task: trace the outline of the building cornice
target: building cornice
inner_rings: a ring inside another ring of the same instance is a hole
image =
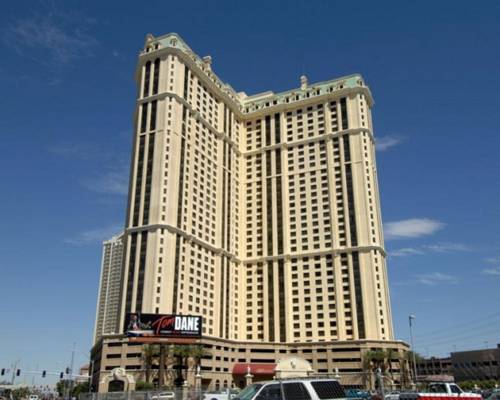
[[[314,142],[332,140],[333,138],[348,134],[368,133],[370,139],[374,141],[372,130],[366,127],[360,128],[354,128],[333,132],[318,136],[277,144],[262,147],[258,149],[249,151],[240,151],[238,144],[231,139],[228,135],[215,129],[208,121],[206,121],[198,110],[193,109],[190,103],[175,93],[166,91],[162,93],[139,99],[137,99],[137,103],[141,104],[156,100],[161,100],[168,97],[176,100],[189,109],[190,115],[198,121],[199,121],[219,139],[226,141],[232,148],[235,153],[239,156],[249,156],[280,148],[285,149],[292,147]]]
[[[364,83],[361,74],[355,74],[334,79],[305,85],[298,88],[279,93],[268,92],[245,97],[237,92],[228,84],[222,81],[212,70],[210,57],[202,58],[195,54],[175,32],[155,38],[151,35],[147,36],[145,48],[140,54],[135,76],[137,82],[139,80],[141,68],[146,62],[167,54],[173,54],[179,57],[197,72],[199,78],[206,84],[220,97],[224,98],[226,103],[239,118],[252,118],[274,112],[285,111],[323,100],[360,93],[365,95],[369,106],[372,107],[374,103],[370,90]]]
[[[204,335],[198,340],[201,342],[209,342],[224,343],[228,345],[242,345],[247,346],[253,344],[257,345],[259,347],[266,346],[285,347],[292,348],[296,347],[301,348],[317,347],[326,348],[331,347],[336,349],[340,349],[343,347],[351,347],[354,345],[372,345],[379,344],[383,347],[387,347],[394,344],[403,346],[404,347],[409,347],[408,343],[402,340],[396,339],[366,339],[311,341],[312,342],[279,342],[243,340],[221,338],[213,336]],[[130,338],[120,332],[115,334],[105,334],[93,345],[92,352],[106,343],[118,340],[128,344]]]
[[[384,257],[388,256],[385,250],[382,246],[372,245],[335,248],[317,251],[294,253],[286,253],[279,255],[257,257],[241,259],[234,254],[220,247],[214,246],[170,224],[153,224],[137,227],[129,227],[124,232],[128,234],[135,232],[150,231],[155,231],[159,229],[166,229],[171,233],[180,235],[188,242],[192,242],[210,250],[219,255],[226,256],[232,261],[239,264],[253,264],[268,261],[274,261],[283,259],[288,261],[293,258],[301,258],[328,255],[337,255],[342,253],[365,252],[369,252],[375,250],[380,251]]]
[[[189,102],[175,93],[166,91],[162,93],[140,99],[137,99],[137,103],[141,104],[156,100],[162,100],[166,98],[171,98],[176,100],[183,105],[188,108],[191,116],[204,125],[204,127],[211,131],[217,138],[223,140],[229,144],[232,148],[235,153],[239,156],[241,155],[238,144],[234,141],[227,135],[223,132],[217,130],[203,117],[199,111],[194,109]]]
[[[257,257],[251,258],[247,258],[242,260],[242,264],[253,264],[261,262],[270,261],[274,261],[283,259],[287,261],[293,258],[302,258],[327,255],[337,255],[342,253],[365,252],[369,252],[375,250],[380,251],[386,257],[386,252],[384,248],[380,246],[372,245],[367,246],[361,246],[349,247],[335,248],[317,251],[306,252],[296,253],[285,253],[280,255],[266,256]]]
[[[332,132],[310,138],[306,138],[298,140],[287,142],[283,142],[279,144],[264,146],[258,149],[249,151],[244,151],[241,153],[245,156],[249,156],[264,153],[269,150],[272,150],[280,148],[284,150],[288,149],[293,147],[315,142],[332,140],[333,138],[342,136],[346,134],[352,135],[362,133],[368,133],[369,137],[373,140],[373,132],[368,128],[364,127],[362,128],[355,128]]]
[[[228,257],[232,261],[237,263],[241,263],[241,261],[235,254],[230,252],[223,248],[214,246],[198,238],[193,235],[188,233],[181,229],[169,224],[152,224],[136,227],[130,227],[125,230],[125,233],[129,234],[135,232],[151,231],[155,231],[161,229],[166,229],[171,233],[181,235],[188,243],[195,243],[201,246],[210,250],[219,255]]]

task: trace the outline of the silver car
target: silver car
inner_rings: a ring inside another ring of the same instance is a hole
[[[175,400],[175,393],[170,391],[164,391],[166,392],[162,392],[152,395],[150,398],[150,400]]]

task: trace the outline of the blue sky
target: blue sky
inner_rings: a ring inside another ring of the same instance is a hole
[[[69,1],[21,1],[3,3],[0,19],[0,174],[2,185],[0,201],[0,316],[0,367],[4,367],[19,358],[24,369],[39,367],[56,372],[68,364],[73,341],[77,343],[76,364],[82,364],[91,344],[102,240],[119,231],[124,220],[135,90],[133,78],[136,60],[146,34],[179,33],[200,56],[211,54],[215,72],[236,89],[251,93],[267,90],[280,91],[299,86],[299,75],[306,74],[312,82],[360,72],[371,88],[376,102],[373,115],[378,147],[378,165],[396,337],[408,341],[408,314],[415,314],[415,349],[425,355],[442,355],[450,351],[496,345],[500,340],[500,201],[499,115],[500,25],[500,3],[492,1],[365,2],[361,5],[335,1],[171,2],[81,2]]]

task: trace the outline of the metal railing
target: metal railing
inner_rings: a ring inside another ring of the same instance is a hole
[[[230,393],[226,394],[221,391],[207,390],[198,390],[186,387],[186,388],[165,389],[159,390],[158,389],[145,391],[114,392],[102,393],[83,393],[79,395],[79,400],[229,400],[236,395]]]

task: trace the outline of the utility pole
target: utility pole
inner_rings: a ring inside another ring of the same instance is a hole
[[[382,400],[383,399],[385,399],[385,392],[383,378],[382,371],[380,367],[379,366],[376,370],[376,376],[378,380],[379,384],[380,392]]]
[[[410,337],[411,344],[413,363],[413,368],[415,387],[417,383],[417,372],[416,357],[413,339],[413,333],[412,320],[416,319],[415,315],[409,315],[409,319]]]
[[[12,372],[11,385],[14,385],[16,375],[17,371],[17,368],[20,362],[20,360],[18,360],[13,364],[12,365]]]
[[[73,347],[71,356],[70,371],[70,383],[69,388],[70,386],[69,394],[69,398],[71,398],[71,394],[73,387],[73,376],[74,360],[76,344],[77,343],[73,342]]]
[[[90,393],[92,392],[93,374],[94,367],[94,363],[92,359],[92,354],[90,357],[89,363],[90,373],[89,384],[89,388],[88,393]]]
[[[36,385],[35,384],[35,374],[33,374],[32,381],[32,386]],[[39,365],[37,362],[36,367],[36,371],[40,370],[39,369]]]

